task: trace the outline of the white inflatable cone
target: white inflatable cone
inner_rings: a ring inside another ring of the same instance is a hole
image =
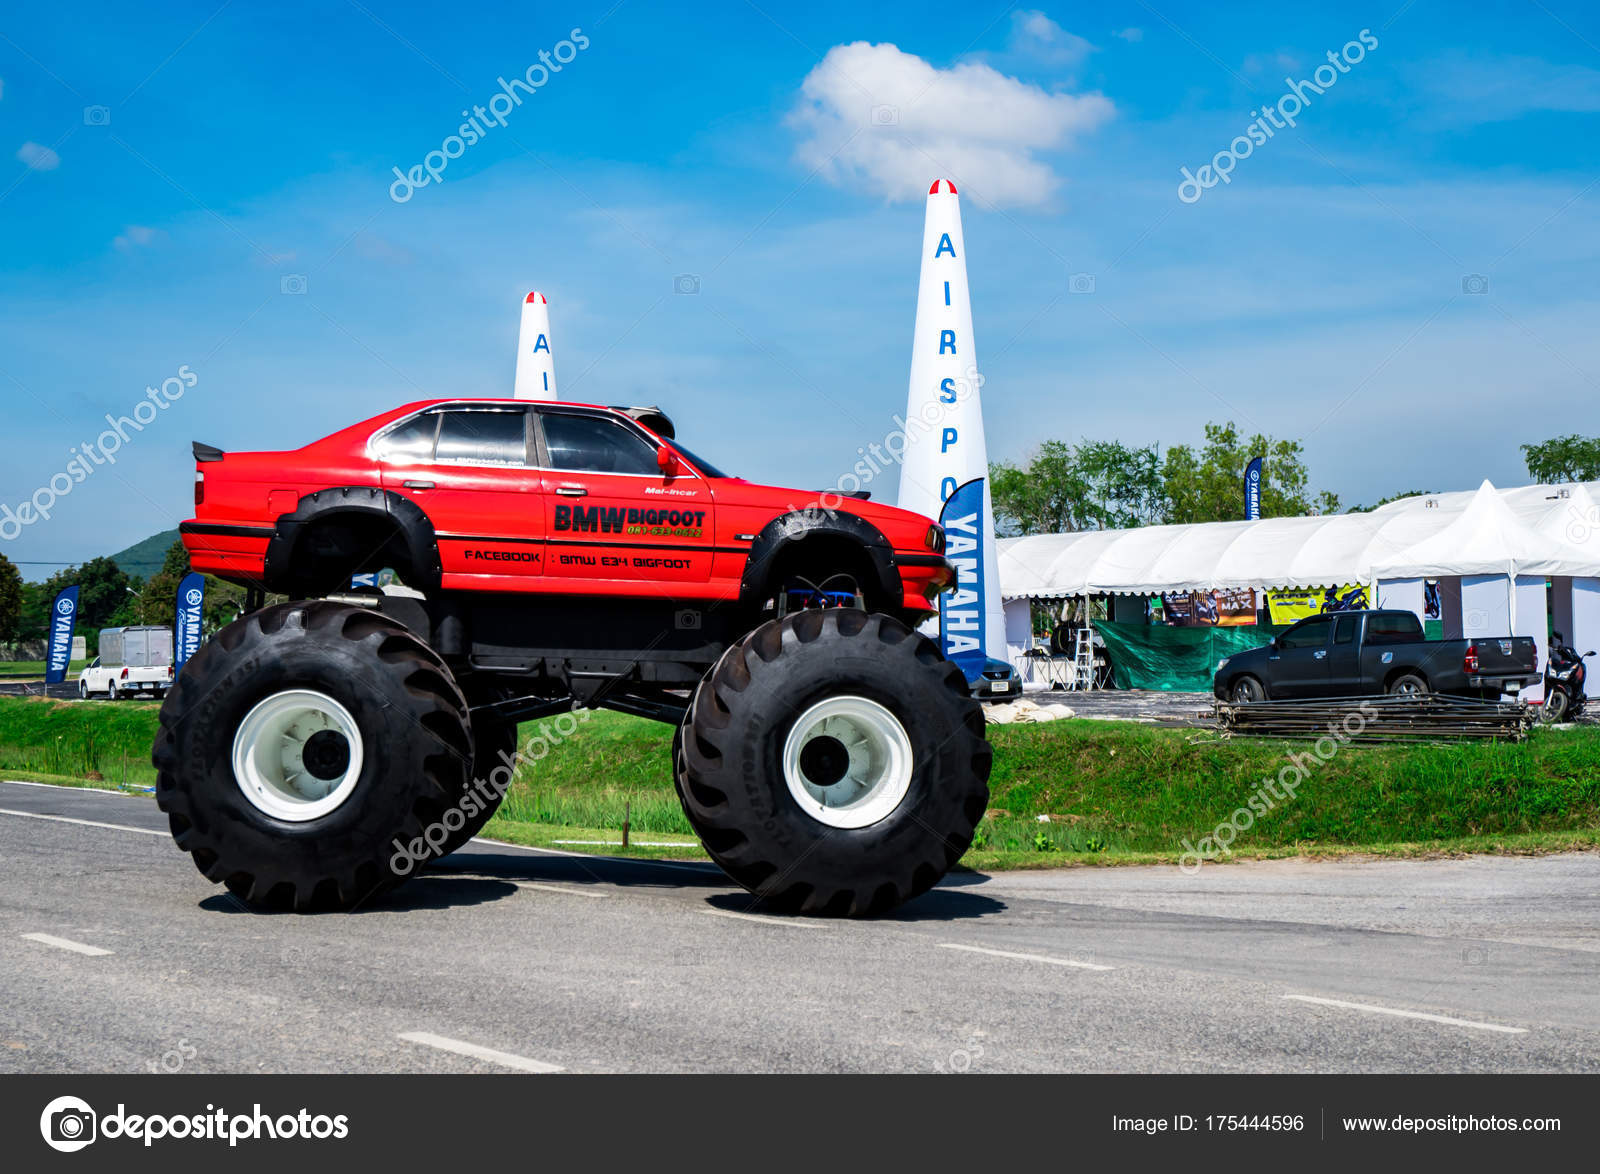
[[[542,293],[535,291],[527,294],[523,307],[520,326],[514,389],[514,398],[536,400],[558,400],[550,341],[550,326],[547,300]]]
[[[942,520],[947,530],[947,555],[959,570],[958,589],[941,596],[941,630],[945,653],[973,677],[984,656],[1005,659],[1006,643],[980,391],[983,382],[977,365],[959,200],[954,183],[939,179],[930,187],[927,202],[907,407],[905,418],[906,447],[900,475],[899,506]],[[952,513],[941,518],[949,502]]]

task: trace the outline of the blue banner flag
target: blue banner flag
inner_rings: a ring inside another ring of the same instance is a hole
[[[77,584],[64,589],[56,596],[51,608],[49,638],[45,679],[47,684],[58,684],[64,681],[71,659],[72,644],[78,606],[79,590]]]
[[[174,632],[174,674],[181,671],[186,662],[199,648],[202,636],[202,614],[205,584],[203,573],[191,572],[183,578],[177,590]]]
[[[946,557],[957,569],[956,589],[940,595],[940,644],[945,656],[959,667],[970,681],[980,677],[986,661],[984,642],[985,605],[988,591],[998,586],[984,583],[985,552],[983,479],[977,478],[960,485],[949,495],[941,511],[940,522],[947,534]]]
[[[1245,520],[1258,520],[1261,516],[1261,491],[1263,458],[1258,457],[1253,459],[1247,467],[1244,477]]]

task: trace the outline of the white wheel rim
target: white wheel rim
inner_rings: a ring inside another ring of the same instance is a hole
[[[354,791],[362,769],[363,746],[359,728],[348,710],[328,695],[309,690],[287,690],[269,696],[252,708],[237,728],[233,745],[232,764],[235,780],[246,799],[266,815],[289,822],[305,822],[324,817],[342,805]],[[306,747],[313,737],[326,731],[343,738],[348,755],[342,770],[331,771],[326,755],[337,751],[338,741],[326,738],[313,745],[311,765],[306,762]]]
[[[849,695],[830,698],[815,704],[802,713],[791,728],[783,749],[783,773],[791,796],[807,815],[826,825],[841,828],[864,828],[881,820],[896,810],[909,791],[914,757],[909,739],[899,720],[886,707],[866,698]]]

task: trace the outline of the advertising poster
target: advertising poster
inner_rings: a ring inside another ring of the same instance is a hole
[[[1166,625],[1183,627],[1204,626],[1244,626],[1257,624],[1257,604],[1255,591],[1250,588],[1213,591],[1168,593],[1162,595],[1162,611]]]
[[[1325,612],[1363,609],[1370,606],[1365,587],[1355,584],[1347,584],[1336,587],[1267,592],[1267,603],[1271,624],[1286,625]]]

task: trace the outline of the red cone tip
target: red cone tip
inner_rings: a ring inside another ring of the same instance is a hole
[[[546,303],[547,300],[543,294],[536,291],[529,293],[525,299],[525,303]]]
[[[953,182],[945,179],[935,180],[928,191],[930,195],[945,193],[952,194],[957,194],[957,190]]]

